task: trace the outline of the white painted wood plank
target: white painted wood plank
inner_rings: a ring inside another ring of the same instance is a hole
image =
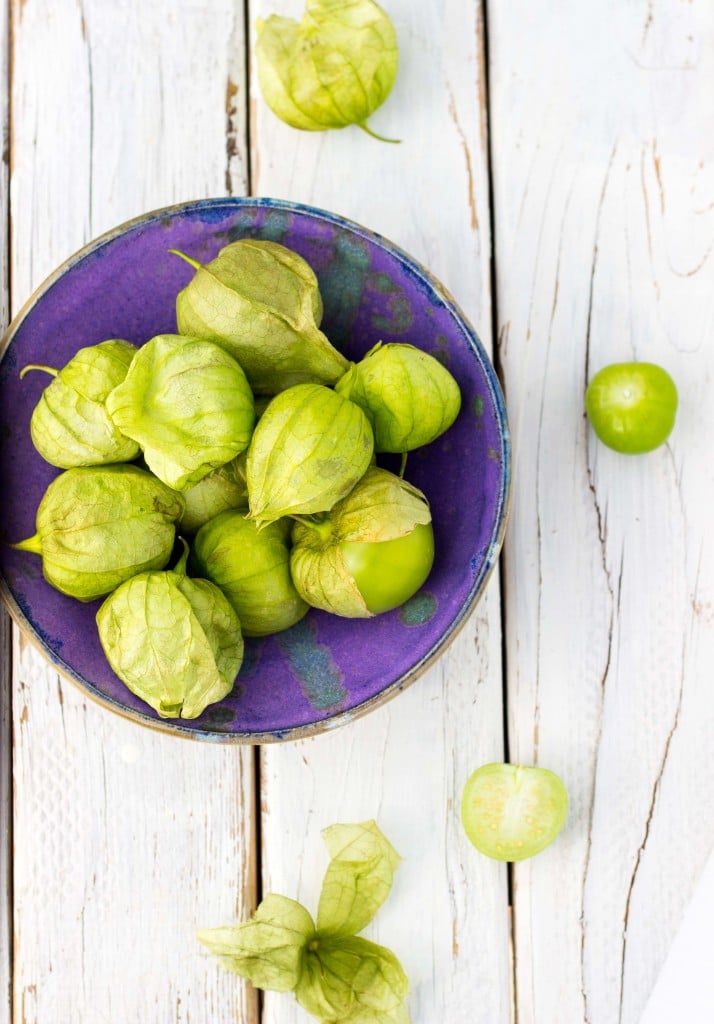
[[[506,561],[507,665],[512,759],[558,770],[570,790],[573,809],[559,842],[515,871],[515,937],[519,1022],[635,1024],[640,1018],[697,877],[714,842],[714,755],[709,738],[714,704],[709,674],[714,652],[712,551],[707,539],[714,476],[711,466],[714,426],[711,409],[714,248],[714,149],[711,138],[714,11],[707,2],[676,3],[554,5],[542,2],[489,5],[497,290],[501,349],[515,453],[515,490]],[[597,443],[584,420],[582,398],[587,378],[607,362],[648,359],[668,367],[680,387],[681,410],[669,445],[641,459],[619,456]]]
[[[494,577],[483,600],[457,640],[435,667],[389,705],[350,725],[311,740],[263,748],[262,759],[264,888],[302,900],[314,910],[326,860],[319,830],[334,822],[376,818],[403,858],[391,896],[367,933],[394,950],[404,963],[411,982],[410,1010],[413,1020],[499,1024],[510,1019],[506,870],[478,855],[463,836],[459,820],[460,793],[467,776],[479,764],[502,757],[502,706],[498,580]],[[398,146],[376,142],[356,129],[306,134],[287,127],[272,115],[256,90],[252,97],[253,193],[297,200],[338,212],[392,239],[428,267],[454,294],[487,345],[490,341],[489,243],[490,236],[483,83],[483,33],[477,4],[392,1],[386,5],[395,23],[400,45],[400,68],[393,94],[369,122],[378,133],[403,140]],[[309,1020],[289,997],[268,993],[265,1000],[265,1024],[290,1024]],[[252,5],[251,23],[273,12],[300,18],[302,2],[265,2]]]
[[[11,953],[12,941],[12,797],[11,634],[10,620],[4,610],[0,608],[0,1024],[10,1024],[12,1008]],[[3,1],[0,5],[0,137],[2,141],[2,161],[0,165],[0,328],[4,330],[8,321],[9,290],[8,261],[8,223],[9,97],[7,88],[9,48],[9,3]]]
[[[234,1020],[254,1024],[258,1001],[212,964],[195,940],[195,929],[247,913],[255,888],[253,846],[254,751],[184,741],[137,727],[84,700],[73,684],[65,683],[25,641],[17,639],[14,693],[15,766],[15,1018],[29,1024],[63,1021],[106,1022]],[[13,303],[16,308],[53,268],[93,236],[142,211],[186,199],[244,189],[242,8],[229,1],[148,6],[139,2],[59,4],[30,0],[14,5],[12,184]]]
[[[679,1017],[691,1021],[706,1020],[714,1003],[714,976],[711,971],[711,952],[714,935],[714,850],[696,884],[694,892],[646,1006],[641,1024],[668,1024]]]
[[[12,1011],[12,984],[11,961],[13,927],[12,904],[12,721],[11,698],[12,689],[11,648],[11,626],[8,614],[2,609],[0,613],[0,1024],[10,1024]]]

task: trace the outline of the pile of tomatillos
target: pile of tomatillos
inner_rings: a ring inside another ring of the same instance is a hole
[[[52,375],[31,417],[32,441],[42,458],[64,471],[51,482],[37,510],[35,536],[14,546],[41,555],[45,580],[65,594],[84,602],[104,598],[96,617],[102,649],[119,678],[162,717],[194,718],[230,692],[243,659],[244,636],[262,636],[290,628],[313,606],[341,616],[364,618],[398,607],[420,588],[432,568],[434,550],[430,508],[426,496],[400,476],[376,465],[376,453],[405,453],[432,441],[450,427],[460,410],[458,383],[437,359],[408,344],[378,344],[359,362],[350,364],[321,331],[322,302],[315,273],[300,255],[276,243],[245,238],[227,245],[205,266],[177,252],[196,269],[194,278],[176,297],[178,335],[157,335],[139,347],[115,338],[79,350],[65,367],[26,366]],[[168,568],[178,538],[183,552],[173,568]]]

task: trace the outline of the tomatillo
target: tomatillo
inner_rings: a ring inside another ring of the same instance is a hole
[[[399,606],[415,593],[427,579],[434,560],[434,542],[429,505],[423,492],[389,471],[374,466],[369,468],[353,490],[322,517],[299,517],[293,528],[293,546],[290,562],[291,575],[298,593],[311,606],[349,618],[368,618]]]
[[[587,413],[597,437],[608,447],[625,454],[639,454],[651,451],[664,443],[673,429],[678,403],[677,387],[667,372],[658,365],[645,362],[614,363],[601,369],[591,380],[586,390],[585,401]]]
[[[483,854],[497,860],[514,862],[529,858],[546,848],[561,831],[567,815],[568,797],[566,787],[558,775],[548,769],[507,763],[490,763],[481,766],[472,773],[464,786],[461,805],[461,816],[465,832],[472,843]]]
[[[373,614],[378,614],[398,607],[414,594],[425,581],[432,567],[434,558],[434,541],[432,524],[416,524],[411,533],[392,540],[377,542],[344,541],[339,546],[343,562],[361,594],[369,611]]]

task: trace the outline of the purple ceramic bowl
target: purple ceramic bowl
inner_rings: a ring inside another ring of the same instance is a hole
[[[187,203],[148,214],[108,233],[73,256],[43,284],[12,323],[4,339],[0,367],[0,489],[4,506],[0,536],[0,564],[4,596],[13,616],[59,669],[101,704],[137,722],[179,735],[250,743],[298,738],[350,721],[405,689],[445,649],[478,601],[500,550],[507,516],[510,466],[509,437],[502,393],[486,352],[451,297],[421,266],[383,238],[331,213],[277,200],[227,198]],[[175,297],[194,272],[168,251],[176,247],[205,263],[230,241],[247,236],[278,241],[302,255],[317,273],[324,302],[323,331],[351,359],[359,359],[377,340],[411,343],[439,357],[453,373],[462,390],[462,410],[455,424],[438,441],[409,455],[406,477],[425,492],[432,506],[436,549],[435,567],[423,589],[399,609],[368,620],[349,620],[314,611],[292,629],[268,638],[247,640],[245,660],[231,694],[195,720],[163,720],[123,685],[106,662],[96,633],[95,615],[100,602],[85,605],[57,592],[44,581],[39,557],[7,546],[35,533],[35,509],[58,470],[43,461],[30,442],[29,418],[47,380],[41,373],[18,378],[25,364],[64,365],[79,348],[118,336],[139,344],[160,333],[176,332]]]

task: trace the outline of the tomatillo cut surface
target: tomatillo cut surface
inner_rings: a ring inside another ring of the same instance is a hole
[[[641,454],[652,450],[664,443],[673,429],[678,403],[677,387],[667,372],[658,365],[645,362],[629,362],[609,365],[600,370],[592,379],[586,390],[585,401],[587,413],[597,437],[608,447],[625,454]]]
[[[503,763],[490,763],[480,767],[470,776],[464,788],[461,807],[462,820],[467,836],[479,851],[492,858],[503,861],[519,861],[537,854],[552,842],[561,830],[567,814],[568,798],[566,789],[560,777],[548,769]]]

